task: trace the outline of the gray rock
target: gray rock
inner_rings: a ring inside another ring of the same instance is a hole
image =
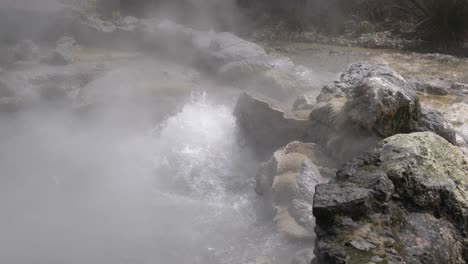
[[[396,86],[404,86],[406,82],[403,77],[390,68],[386,65],[378,64],[374,64],[366,62],[358,62],[352,64],[347,68],[345,72],[341,74],[338,80],[334,82],[333,86],[327,86],[323,88],[322,92],[318,98],[318,101],[325,101],[331,98],[338,97],[345,97],[352,88],[360,83],[364,80],[370,78],[377,77],[384,78],[386,83],[390,83]]]
[[[313,212],[319,225],[328,225],[334,222],[338,216],[349,216],[354,219],[358,219],[367,216],[372,210],[372,194],[371,190],[353,185],[342,185],[332,183],[328,184],[323,184],[317,185],[314,199]]]
[[[442,113],[436,110],[432,109],[428,107],[422,107],[419,117],[412,120],[409,125],[409,130],[413,132],[418,132],[431,131],[441,136],[448,141],[453,144],[457,144],[457,139],[456,132],[452,125],[447,121]]]
[[[384,261],[381,257],[377,256],[375,256],[371,258],[371,261],[375,263],[380,263]]]
[[[468,162],[460,150],[441,137],[431,132],[423,133],[399,134],[383,140],[374,151],[351,162],[338,171],[336,182],[317,186],[315,195],[313,212],[317,223],[317,255],[319,260],[332,259],[345,259],[351,263],[377,262],[372,257],[385,255],[384,261],[391,263],[466,263],[466,245],[462,241],[466,241],[468,226]],[[343,240],[350,241],[367,241],[376,247],[361,247],[362,243],[342,245]],[[368,252],[366,255],[356,254],[355,249]],[[412,213],[407,211],[416,211],[425,213]]]
[[[387,137],[398,133],[410,131],[409,127],[411,120],[415,119],[419,110],[419,106],[416,94],[405,86],[400,86],[405,83],[398,78],[398,82],[386,77],[376,76],[375,77],[365,78],[348,93],[348,100],[345,106],[345,111],[349,114],[352,121],[356,124],[370,130],[374,130],[382,136]]]
[[[462,259],[464,247],[462,237],[456,232],[456,228],[448,221],[441,219],[437,219],[433,216],[429,214],[417,213],[413,213],[406,216],[399,235],[402,244],[404,244],[403,253],[403,257],[406,263],[411,264],[434,263],[446,263],[461,264],[466,262]]]
[[[401,200],[405,202],[435,213],[446,215],[463,234],[468,234],[468,163],[465,157],[458,149],[436,134],[426,132],[406,135],[398,135],[384,140],[377,150],[381,162],[380,166],[393,182]]]
[[[320,102],[329,102],[341,97],[346,97],[343,110],[349,117],[350,121],[353,125],[367,130],[374,133],[378,136],[383,138],[400,133],[405,133],[427,131],[431,131],[442,136],[450,142],[455,144],[456,141],[454,129],[437,110],[427,108],[422,108],[417,95],[411,85],[402,77],[386,65],[375,65],[367,63],[356,63],[349,66],[346,72],[341,75],[339,80],[332,86],[325,86],[317,100]]]
[[[260,166],[257,176],[256,192],[264,197],[265,202],[274,210],[274,222],[278,230],[287,235],[296,239],[310,239],[315,237],[313,232],[314,224],[314,219],[311,214],[316,184],[326,182],[318,169],[336,165],[335,163],[324,154],[316,144],[306,144],[299,142],[293,142],[273,153],[273,157],[268,161]],[[319,164],[318,167],[314,164]]]
[[[456,145],[460,147],[465,154],[468,155],[468,104],[462,102],[456,103],[448,105],[442,109],[442,113],[455,130],[456,132]]]
[[[353,247],[358,250],[363,251],[369,251],[376,248],[377,247],[373,244],[367,241],[363,240],[353,240],[349,242],[348,241],[348,245]]]
[[[427,94],[434,95],[441,95],[441,96],[450,94],[449,93],[450,88],[450,85],[445,82],[441,80],[417,80],[412,83],[417,91],[423,92]]]
[[[307,135],[307,131],[309,122],[306,118],[300,118],[287,111],[283,110],[270,99],[263,98],[249,94],[243,93],[239,98],[235,108],[234,114],[241,129],[246,138],[256,150],[259,155],[264,157],[270,154],[277,149],[293,141],[304,141]]]
[[[350,119],[348,113],[343,109],[346,102],[345,98],[336,98],[325,102],[320,102],[314,106],[309,115],[310,124],[307,133],[307,140],[311,142],[315,142],[323,148],[332,156],[338,160],[344,162],[354,157],[358,154],[369,150],[376,145],[381,138],[373,132],[355,125]]]

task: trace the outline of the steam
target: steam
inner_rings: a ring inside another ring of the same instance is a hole
[[[96,101],[100,107],[78,110],[66,105],[43,101],[18,112],[0,113],[0,209],[2,213],[0,224],[0,262],[11,264],[45,263],[89,264],[124,263],[179,263],[222,264],[255,263],[261,259],[267,259],[274,264],[286,263],[301,246],[288,241],[274,231],[270,218],[265,216],[253,190],[253,178],[258,164],[248,147],[243,145],[233,116],[231,104],[218,98],[232,97],[233,93],[210,86],[203,76],[152,57],[144,55],[122,65],[102,76],[84,88],[83,96]],[[160,6],[150,14],[184,23],[200,29],[222,30],[240,26],[234,0],[190,0],[182,6],[171,4]],[[56,0],[3,0],[0,4],[1,14],[12,8],[33,11],[38,17],[13,13],[0,23],[0,29],[14,37],[2,41],[1,45],[30,37],[34,39],[44,24],[50,23],[48,13],[61,6]],[[185,97],[190,91],[205,89],[218,94],[210,97],[206,95]],[[177,100],[177,107],[158,104],[166,97]],[[53,68],[34,64],[46,73]],[[74,68],[54,68],[60,72]],[[175,78],[181,82],[171,87]],[[156,96],[149,94],[149,90],[157,92]],[[170,115],[161,122],[159,117]]]

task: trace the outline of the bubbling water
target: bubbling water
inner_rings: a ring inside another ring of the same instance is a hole
[[[12,264],[42,263],[99,264],[131,263],[138,264],[154,263],[233,264],[264,263],[258,261],[267,259],[273,264],[287,263],[293,254],[302,247],[286,240],[274,230],[271,218],[262,214],[262,205],[254,191],[254,179],[257,163],[248,147],[242,145],[231,106],[213,102],[205,96],[195,96],[176,113],[151,130],[150,120],[141,116],[142,112],[120,105],[107,112],[92,114],[88,119],[74,113],[55,109],[27,112],[8,117],[0,115],[4,129],[0,133],[0,165],[2,169],[0,180],[0,207],[2,211],[0,246],[0,262]]]
[[[272,262],[287,250],[286,242],[272,230],[271,221],[261,219],[253,190],[254,179],[257,163],[249,149],[241,146],[236,124],[230,107],[211,103],[203,96],[195,99],[183,107],[180,113],[164,121],[155,132],[155,163],[156,179],[154,185],[159,196],[176,203],[174,207],[182,210],[185,218],[190,218],[189,233],[200,248],[191,263],[255,263],[262,258],[269,258]]]

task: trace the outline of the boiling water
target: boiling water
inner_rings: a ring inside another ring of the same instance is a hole
[[[152,124],[151,118],[145,116],[144,111],[150,111],[151,107],[136,111],[131,107],[84,115],[60,109],[44,109],[1,117],[2,121],[0,161],[1,172],[0,195],[1,216],[0,259],[2,263],[40,264],[67,263],[136,263],[178,264],[182,263],[219,264],[263,263],[267,260],[273,263],[287,263],[293,253],[302,246],[286,240],[274,231],[270,217],[262,214],[262,205],[253,191],[257,163],[248,147],[242,145],[231,107],[212,102],[202,95],[189,101],[177,113],[158,124]]]

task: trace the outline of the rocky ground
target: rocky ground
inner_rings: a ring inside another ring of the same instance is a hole
[[[390,51],[372,51],[354,48],[348,49],[320,45],[298,44],[276,45],[271,48],[272,52],[291,54],[294,61],[308,62],[311,68],[326,64],[331,71],[342,63],[341,56],[345,57],[344,61],[364,58],[371,63],[354,63],[330,85],[324,86],[319,96],[314,92],[301,96],[290,109],[284,109],[282,114],[272,118],[270,113],[278,112],[278,108],[271,107],[269,112],[263,99],[240,99],[238,108],[252,110],[262,105],[256,116],[238,115],[247,135],[262,145],[278,144],[278,140],[297,140],[317,143],[323,150],[322,154],[336,160],[337,164],[347,163],[335,176],[327,178],[330,182],[325,185],[315,181],[316,186],[313,201],[313,211],[317,224],[316,263],[466,263],[466,252],[464,224],[466,211],[465,186],[463,182],[468,175],[466,156],[466,108],[465,60],[438,54],[403,54]],[[274,206],[278,206],[275,197],[287,192],[288,211],[305,229],[304,214],[298,214],[297,202],[303,195],[300,178],[296,176],[296,184],[284,186],[282,178],[296,170],[310,165],[305,164],[270,170],[271,164],[281,164],[276,153],[259,172],[257,183],[263,191],[267,174],[273,180],[267,181],[270,191],[260,193],[271,199]],[[268,137],[260,136],[264,130],[280,138],[269,144]],[[321,167],[324,162],[312,159],[316,166]],[[275,125],[265,124],[264,119],[274,120]],[[278,218],[284,215],[284,210],[277,210]],[[288,155],[281,156],[286,160],[292,159]],[[302,162],[299,155],[295,162]],[[389,65],[398,71],[401,75],[391,69]],[[419,131],[431,131],[422,133],[411,133]]]

